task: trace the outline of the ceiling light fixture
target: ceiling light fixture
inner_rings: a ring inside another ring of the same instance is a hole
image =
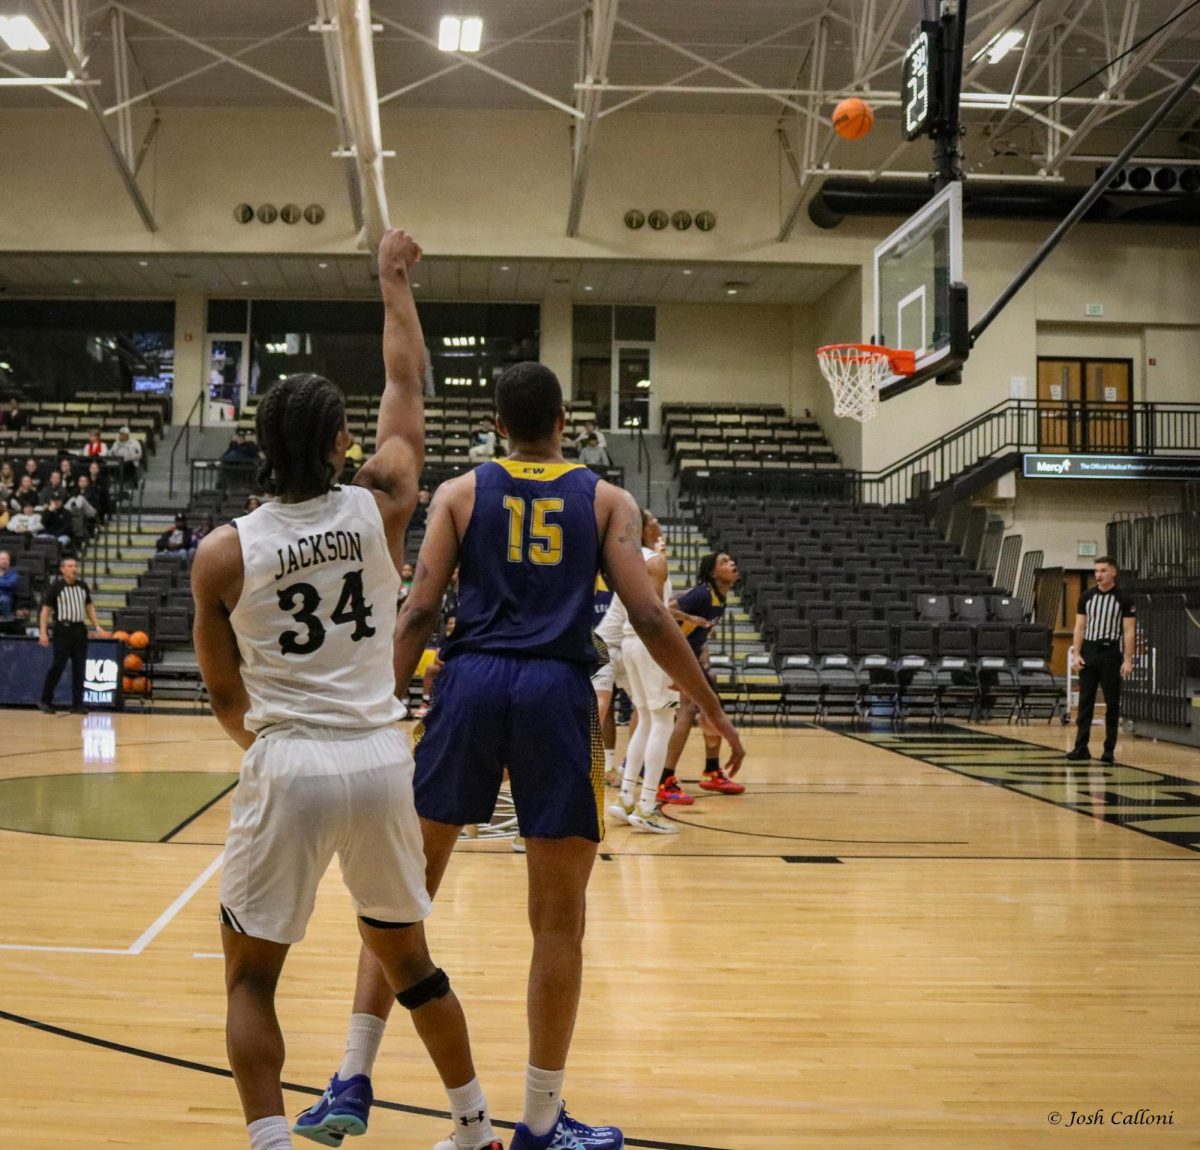
[[[28,16],[20,15],[13,17],[0,17],[0,37],[12,51],[49,51],[49,43]]]
[[[240,282],[240,286],[248,286],[250,282],[251,281],[245,280],[241,280]]]
[[[1023,40],[1025,34],[1023,30],[1017,29],[1012,29],[1000,34],[984,48],[976,59],[986,54],[989,63],[995,64],[1001,60]]]
[[[141,267],[149,267],[149,261],[145,260],[139,260],[137,264]]]
[[[587,292],[592,292],[594,288],[590,285],[585,285],[584,287],[584,291]]]
[[[73,278],[71,282],[75,285],[79,285],[83,283],[82,279],[78,278]]]
[[[327,262],[319,262],[317,265],[319,269],[327,269],[329,265]]]
[[[682,275],[689,276],[693,274],[691,269],[682,269]]]
[[[480,17],[469,17],[462,21],[459,49],[464,52],[478,52],[481,45],[483,21]]]
[[[502,272],[507,272],[511,269],[509,265],[501,265],[499,270]]]
[[[478,17],[461,18],[456,16],[443,16],[439,24],[438,47],[443,52],[477,52],[480,48],[482,36],[482,19]]]
[[[735,287],[730,287],[725,289],[727,295],[733,296],[738,294],[739,289]]]

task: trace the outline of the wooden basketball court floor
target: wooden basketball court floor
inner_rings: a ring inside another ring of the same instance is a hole
[[[749,730],[745,797],[704,796],[693,808],[671,811],[685,829],[669,839],[610,828],[590,889],[586,982],[566,1090],[571,1109],[585,1120],[621,1124],[631,1146],[733,1150],[867,1148],[1183,1147],[1200,1145],[1200,762],[1194,751],[1124,738],[1116,770],[1064,763],[1070,733],[1061,727],[949,726],[939,734],[916,721],[905,731]],[[0,712],[0,1036],[6,1145],[21,1150],[83,1146],[237,1148],[247,1144],[224,1053],[216,878],[238,754],[211,718],[143,715],[52,717]],[[457,853],[429,928],[436,958],[448,969],[468,1011],[480,1073],[498,1119],[520,1117],[525,1042],[524,985],[530,945],[524,919],[524,861],[504,842],[473,842]],[[280,991],[290,1111],[306,1107],[339,1062],[357,949],[352,914],[334,867],[324,883],[307,940],[293,951]],[[447,1132],[443,1095],[406,1018],[397,1010],[374,1079],[381,1104],[360,1147],[427,1147]],[[699,746],[691,746],[683,778],[696,779]]]

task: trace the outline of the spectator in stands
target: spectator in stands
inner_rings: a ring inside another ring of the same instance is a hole
[[[11,567],[11,557],[8,551],[0,550],[0,618],[11,618],[16,612],[17,598],[20,582],[19,572]]]
[[[99,519],[99,511],[91,501],[91,484],[89,476],[85,475],[79,477],[77,490],[66,502],[65,507],[71,516],[73,537],[78,541],[83,542],[90,538]]]
[[[40,487],[43,478],[40,466],[36,458],[30,456],[26,461],[24,467],[23,475],[29,477],[35,489]]]
[[[598,435],[594,433],[583,438],[578,453],[578,461],[586,467],[608,467],[611,462],[605,447],[600,445]]]
[[[11,515],[8,525],[8,530],[15,533],[31,535],[37,535],[42,533],[43,528],[41,516],[37,513],[35,504],[32,499],[24,497],[19,514]]]
[[[406,601],[411,591],[415,573],[414,567],[412,563],[406,562],[402,564],[400,573],[401,577],[401,584],[398,595],[398,600],[401,605]]]
[[[135,478],[139,470],[142,458],[142,445],[138,440],[131,437],[129,426],[122,426],[119,430],[117,439],[110,447],[109,454],[122,461],[122,480]]]
[[[158,537],[155,544],[157,553],[184,554],[194,549],[193,534],[187,523],[186,514],[181,512],[175,516],[174,526]]]
[[[60,470],[56,469],[51,471],[46,483],[39,491],[40,505],[46,507],[52,499],[57,499],[61,502],[65,502],[67,495]]]
[[[38,502],[38,492],[36,486],[28,474],[23,474],[20,479],[17,488],[9,499],[9,509],[15,515],[21,512],[26,502],[36,506]]]
[[[73,460],[69,457],[63,457],[60,461],[59,468],[61,483],[68,498],[77,486],[78,477]]]
[[[96,429],[91,434],[87,443],[83,449],[82,455],[89,457],[102,457],[108,455],[108,449],[102,439],[102,433],[100,429]]]
[[[192,531],[192,549],[193,553],[198,547],[201,540],[212,531],[215,530],[216,525],[214,515],[210,513],[205,518],[202,524]]]
[[[227,464],[251,464],[257,462],[259,455],[259,450],[256,442],[248,437],[244,432],[238,431],[231,439],[221,458],[221,462]]]
[[[105,522],[112,509],[110,489],[106,470],[98,461],[92,460],[89,464],[88,473],[89,485],[88,498],[97,511],[100,522]]]
[[[7,529],[11,514],[7,500],[0,503],[0,530]]]
[[[64,550],[74,550],[73,528],[71,513],[65,509],[63,498],[56,495],[50,497],[41,516],[42,529],[39,536],[56,539]]]
[[[471,436],[468,455],[472,463],[482,463],[494,458],[497,452],[497,439],[495,421],[492,417],[485,416],[481,418]]]
[[[419,488],[416,505],[411,522],[411,526],[423,528],[426,522],[429,506],[432,500],[432,494],[428,485],[422,484]]]
[[[12,496],[16,488],[17,481],[11,462],[5,461],[0,466],[0,500],[7,502]]]
[[[248,497],[244,506],[244,513],[247,514],[258,509],[264,501],[260,496],[252,494]]]
[[[580,435],[572,440],[563,440],[571,443],[580,452],[590,437],[595,437],[598,446],[605,451],[607,459],[607,440],[603,433],[598,429],[596,421],[592,419],[584,420],[584,430]]]
[[[21,431],[28,425],[29,415],[20,408],[19,400],[14,397],[11,401],[9,409],[5,416],[4,425],[7,430],[14,431]]]

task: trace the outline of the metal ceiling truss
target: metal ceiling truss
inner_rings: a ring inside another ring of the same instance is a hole
[[[1170,37],[1170,29],[1165,27],[1160,32],[1151,36],[1134,52],[1108,70],[1109,82],[1095,104],[1086,114],[1069,139],[1057,151],[1053,160],[1047,164],[1047,172],[1056,173],[1064,162],[1079,149],[1090,132],[1107,118],[1115,98],[1119,98],[1134,78],[1151,66],[1155,55]],[[1128,51],[1134,39],[1136,18],[1141,6],[1137,0],[1129,0],[1117,42],[1117,52]],[[1167,20],[1173,19],[1191,6],[1194,0],[1179,0]],[[1129,18],[1130,8],[1135,13]]]
[[[617,18],[618,0],[590,0],[581,17],[579,75],[582,87],[576,91],[576,109],[581,115],[573,127],[572,186],[567,222],[567,235],[574,238],[578,233],[588,178],[592,145],[603,96],[593,85],[607,83],[607,70]]]
[[[87,80],[87,60],[83,50],[82,33],[76,0],[64,0],[62,12],[57,8],[53,0],[35,0],[47,39],[58,52],[70,74]],[[127,158],[121,146],[115,141],[105,125],[103,111],[94,87],[84,86],[81,90],[88,110],[101,134],[124,185],[145,227],[151,232],[158,231],[158,226],[153,214],[138,185],[133,160]],[[132,136],[130,136],[130,151],[132,151]]]
[[[337,47],[334,0],[316,0],[318,23],[316,29],[321,39],[333,105],[338,139],[338,151],[342,154],[353,221],[356,233],[363,229],[362,191],[356,162],[352,150],[352,136],[345,109],[344,84],[340,53]]]

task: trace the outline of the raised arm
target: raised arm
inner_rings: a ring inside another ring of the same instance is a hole
[[[403,698],[419,663],[427,642],[438,623],[444,594],[458,562],[459,546],[458,521],[467,500],[473,501],[474,476],[469,475],[443,484],[437,490],[430,506],[425,535],[417,562],[412,587],[397,620],[394,653],[394,666],[397,696]],[[467,509],[465,523],[471,516]]]
[[[379,280],[385,310],[383,340],[385,387],[379,406],[375,454],[356,474],[354,482],[372,491],[381,510],[393,558],[402,563],[403,535],[415,506],[420,474],[424,463],[425,432],[423,394],[425,368],[424,340],[407,269],[421,258],[421,249],[406,232],[392,229],[385,233],[378,252]]]
[[[607,581],[625,605],[630,623],[653,657],[684,693],[696,703],[704,717],[729,744],[731,752],[725,771],[731,776],[737,774],[745,753],[740,738],[727,717],[676,621],[661,601],[661,583],[657,592],[641,553],[642,518],[635,502],[626,492],[602,482],[597,489],[596,505]]]

